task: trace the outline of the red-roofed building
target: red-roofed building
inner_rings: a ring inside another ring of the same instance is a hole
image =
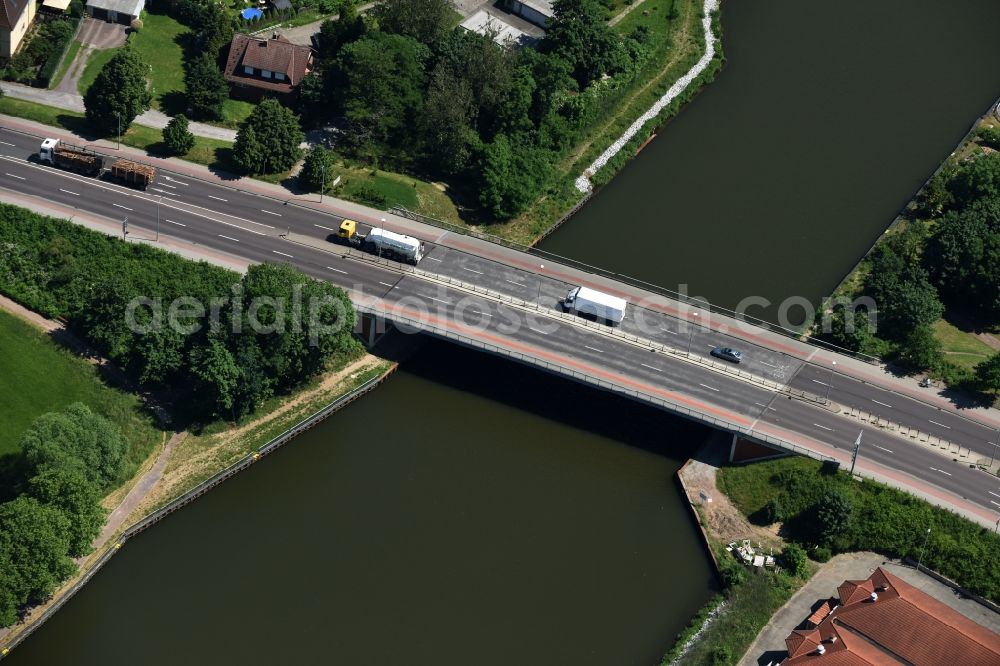
[[[233,36],[225,70],[225,77],[231,84],[235,95],[251,99],[258,99],[268,92],[279,95],[287,95],[293,93],[300,82],[312,70],[313,52],[311,48],[293,44],[283,37],[276,34],[270,38],[261,38],[238,33]]]
[[[17,52],[35,16],[35,0],[0,0],[0,58],[10,58]]]
[[[845,581],[838,589],[841,604],[832,609],[820,607],[828,612],[813,629],[794,630],[786,639],[788,656],[781,666],[822,664],[829,666],[872,666],[895,665],[920,666],[1000,666],[1000,636],[970,620],[956,611],[879,567],[867,580]],[[809,620],[820,619],[817,611]]]

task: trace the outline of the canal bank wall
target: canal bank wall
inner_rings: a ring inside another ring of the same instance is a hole
[[[38,616],[10,632],[0,648],[0,660],[7,656],[11,651],[40,627],[91,580],[96,573],[123,547],[126,542],[181,508],[189,504],[224,482],[329,418],[345,407],[372,391],[387,380],[398,369],[398,364],[393,364],[387,371],[366,381],[275,437],[244,458],[224,469],[140,520],[123,532],[114,542],[107,546],[100,555],[69,588],[64,591]]]

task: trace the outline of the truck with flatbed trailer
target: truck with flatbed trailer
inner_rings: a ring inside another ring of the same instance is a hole
[[[372,228],[367,235],[358,232],[358,225],[356,221],[345,219],[341,224],[335,239],[339,243],[359,248],[367,252],[399,261],[415,265],[424,257],[424,244],[417,238],[396,233],[380,228]]]
[[[91,150],[70,145],[58,139],[47,138],[42,141],[38,155],[40,162],[90,177],[99,177],[106,172],[116,180],[125,184],[145,189],[154,181],[156,174],[155,167],[125,159],[117,158],[108,166],[110,159]]]
[[[583,286],[578,286],[570,290],[562,303],[564,309],[575,314],[589,316],[603,320],[613,325],[621,323],[624,318],[627,305],[627,301]]]

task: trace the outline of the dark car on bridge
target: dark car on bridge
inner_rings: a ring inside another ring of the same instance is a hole
[[[716,347],[711,350],[711,355],[715,357],[735,363],[740,363],[742,360],[742,352],[726,347]]]

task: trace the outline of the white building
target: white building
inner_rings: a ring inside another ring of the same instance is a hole
[[[506,0],[506,8],[512,13],[522,17],[530,22],[543,28],[546,27],[548,22],[554,15],[552,7],[552,0]]]

